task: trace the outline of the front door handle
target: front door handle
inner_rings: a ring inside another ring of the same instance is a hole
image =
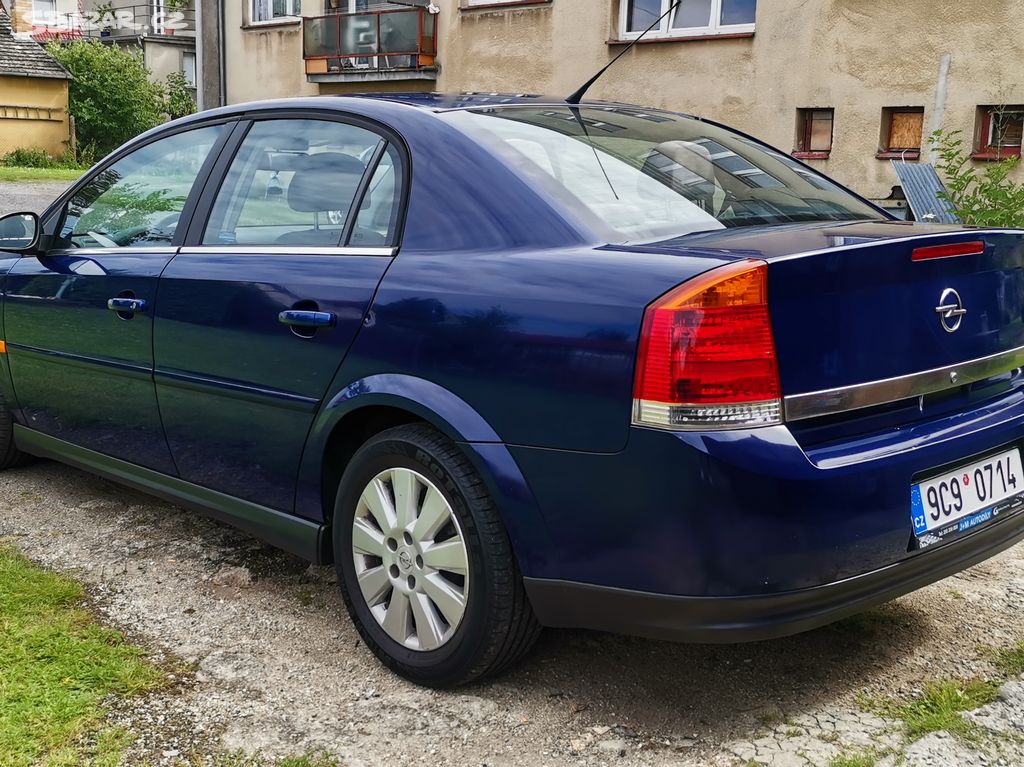
[[[147,301],[142,299],[122,297],[108,299],[107,308],[112,311],[119,313],[133,314],[145,312],[147,308]]]
[[[326,327],[335,327],[337,319],[335,313],[317,311],[301,310],[293,310],[282,311],[278,317],[280,323],[293,327],[319,328]]]

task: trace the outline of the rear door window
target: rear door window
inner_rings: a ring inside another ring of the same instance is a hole
[[[348,221],[356,214],[357,199],[374,203],[373,194],[363,196],[363,180],[380,156],[386,141],[374,132],[357,126],[326,120],[283,119],[255,122],[240,146],[216,198],[202,241],[202,245],[223,246],[339,247],[343,245]],[[390,236],[389,224],[380,236],[380,242],[361,242],[352,244],[373,245],[384,244]]]

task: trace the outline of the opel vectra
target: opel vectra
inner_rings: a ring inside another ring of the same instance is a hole
[[[6,467],[29,455],[54,458],[212,515],[311,561],[335,563],[346,605],[367,646],[389,667],[420,684],[453,686],[500,671],[528,652],[541,626],[578,627],[703,642],[753,641],[811,629],[926,585],[1004,550],[1024,536],[1024,233],[901,222],[784,153],[707,120],[621,104],[503,96],[386,95],[263,102],[205,112],[152,130],[106,158],[40,216],[16,213],[0,221],[2,290],[0,454]]]

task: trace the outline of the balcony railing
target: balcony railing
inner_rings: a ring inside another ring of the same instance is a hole
[[[33,37],[40,41],[47,39],[63,40],[89,38],[105,40],[114,40],[155,36],[178,36],[192,38],[196,36],[195,12],[193,8],[169,10],[160,0],[155,0],[151,4],[116,7],[105,11],[85,11],[67,14],[58,14],[51,18],[34,20]]]
[[[434,69],[436,58],[436,17],[424,8],[407,9],[335,14],[303,19],[303,51],[307,75],[356,74],[363,72],[394,72]]]

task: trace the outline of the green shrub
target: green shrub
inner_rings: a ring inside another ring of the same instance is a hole
[[[1014,157],[986,163],[984,169],[979,171],[965,148],[961,131],[940,131],[931,134],[930,143],[940,156],[936,167],[945,178],[946,192],[942,197],[951,203],[962,222],[968,225],[998,227],[1024,227],[1024,183],[1013,182],[1009,176],[1020,164],[1020,157]]]
[[[166,77],[164,110],[170,119],[175,119],[192,114],[196,111],[196,104],[192,89],[183,73],[175,72]]]
[[[39,148],[18,148],[4,156],[0,161],[4,166],[15,167],[42,168],[50,168],[57,167],[58,163],[57,160],[44,150]]]
[[[49,43],[46,49],[73,75],[69,85],[69,110],[75,119],[78,144],[81,155],[103,156],[130,139],[163,122],[165,115],[165,94],[163,86],[150,81],[141,53],[116,45],[105,45],[98,41],[81,40],[68,43]]]
[[[81,167],[72,155],[68,154],[57,157],[51,155],[41,148],[18,148],[0,158],[0,165],[7,167],[13,167],[43,169],[80,169]]]

